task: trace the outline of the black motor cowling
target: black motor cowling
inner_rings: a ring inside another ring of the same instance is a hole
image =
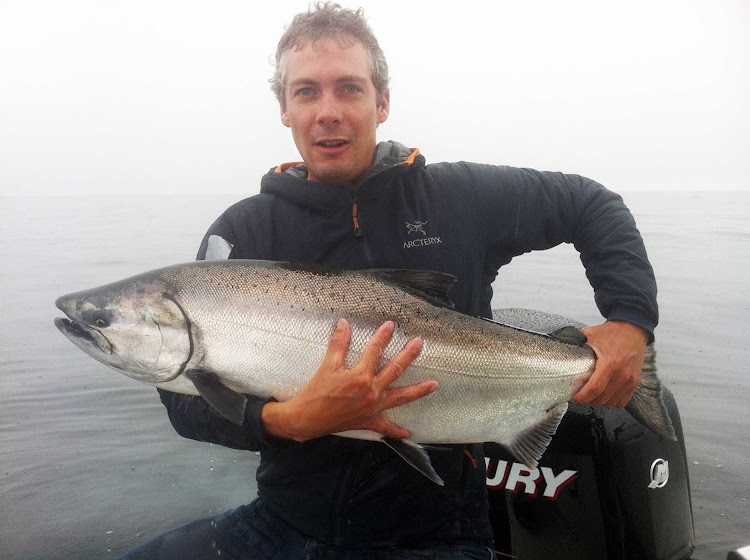
[[[549,447],[540,460],[537,469],[531,471],[518,462],[500,445],[485,444],[491,522],[494,526],[497,551],[525,560],[556,558],[576,559],[643,560],[647,559],[670,560],[689,558],[694,549],[694,533],[686,454],[680,417],[673,395],[665,388],[663,398],[678,437],[676,442],[662,438],[640,424],[623,409],[611,409],[571,403]],[[566,325],[583,326],[562,317],[523,310],[500,310],[493,313],[495,319],[506,324],[541,332],[549,332]]]

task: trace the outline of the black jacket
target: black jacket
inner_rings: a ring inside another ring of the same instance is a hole
[[[473,315],[490,316],[491,285],[500,267],[524,252],[552,247],[564,242],[573,243],[580,253],[600,311],[606,318],[629,321],[652,332],[658,320],[655,279],[633,219],[620,197],[595,182],[579,176],[469,163],[425,164],[423,156],[396,143],[379,143],[373,168],[357,191],[307,180],[304,166],[278,168],[263,177],[260,194],[233,205],[208,229],[197,258],[240,258],[319,263],[346,268],[413,268],[445,271],[459,278],[452,295],[458,311]],[[243,427],[232,424],[214,412],[201,398],[159,391],[175,429],[183,436],[236,448],[262,451],[257,477],[259,494],[273,511],[312,537],[336,545],[361,546],[424,543],[440,539],[490,540],[482,446],[446,446],[446,450],[429,452],[436,471],[447,483],[441,488],[423,477],[382,444],[329,436],[302,443],[272,440],[261,430],[260,411],[265,401],[251,397]]]

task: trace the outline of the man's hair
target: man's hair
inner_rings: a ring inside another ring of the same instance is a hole
[[[310,41],[315,48],[327,39],[335,38],[342,47],[350,47],[358,41],[362,43],[369,52],[372,80],[376,89],[379,103],[385,94],[389,84],[388,67],[384,54],[365,18],[362,7],[355,11],[330,2],[318,3],[306,13],[297,14],[280,39],[275,56],[275,73],[271,81],[271,88],[282,107],[286,106],[284,89],[285,55],[289,50],[304,48]]]

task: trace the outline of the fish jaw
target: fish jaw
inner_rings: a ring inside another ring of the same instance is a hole
[[[56,305],[68,318],[57,317],[54,321],[57,328],[80,349],[96,360],[135,380],[154,385],[172,380],[179,376],[193,356],[193,347],[189,320],[178,302],[163,282],[155,281],[147,275],[137,277],[92,289],[63,296],[56,300]]]
[[[108,355],[112,355],[112,346],[105,336],[93,329],[86,327],[75,321],[59,317],[54,319],[54,324],[60,331],[64,335],[72,342],[87,354],[97,359],[100,354]]]

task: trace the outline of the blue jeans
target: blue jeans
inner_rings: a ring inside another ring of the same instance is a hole
[[[310,560],[497,560],[492,549],[469,541],[418,548],[377,547],[349,548],[328,545],[307,536],[269,512],[259,498],[252,503],[226,512],[215,517],[198,520],[160,536],[125,554],[120,560],[173,560],[207,559]]]

